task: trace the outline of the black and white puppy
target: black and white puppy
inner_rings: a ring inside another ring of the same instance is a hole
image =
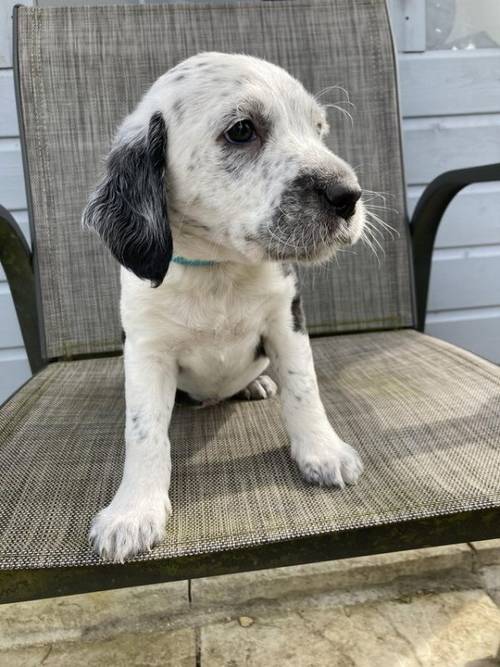
[[[177,388],[204,403],[216,402],[239,393],[250,399],[275,395],[278,387],[264,373],[270,359],[278,377],[284,423],[290,438],[291,453],[305,479],[316,484],[341,486],[355,482],[363,469],[357,452],[341,440],[330,424],[321,401],[295,277],[290,261],[321,262],[333,256],[337,248],[353,243],[361,236],[365,217],[358,180],[351,167],[322,143],[328,129],[325,111],[297,80],[279,67],[254,57],[204,52],[186,60],[158,79],[119,128],[107,161],[106,175],[91,197],[84,213],[84,223],[97,231],[122,266],[121,316],[126,338],[124,352],[126,383],[126,457],[122,481],[112,502],[95,517],[90,532],[91,544],[104,557],[119,562],[161,541],[171,509],[169,498],[171,463],[168,429]]]

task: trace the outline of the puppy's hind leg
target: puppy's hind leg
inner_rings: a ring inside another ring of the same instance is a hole
[[[237,398],[242,398],[248,400],[261,400],[273,397],[278,393],[278,388],[275,382],[267,375],[264,374],[260,375],[246,386],[242,391],[237,394]]]

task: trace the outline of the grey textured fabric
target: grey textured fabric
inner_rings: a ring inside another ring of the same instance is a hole
[[[135,106],[144,92],[159,75],[184,58],[205,49],[255,54],[285,67],[316,94],[333,85],[347,88],[355,106],[353,127],[336,109],[331,109],[330,146],[357,168],[364,189],[389,193],[386,221],[400,232],[392,239],[385,235],[379,261],[367,248],[357,247],[354,254],[344,253],[330,266],[307,273],[303,291],[311,333],[321,333],[413,326],[412,293],[404,205],[399,126],[393,57],[384,0],[319,0],[294,2],[261,2],[211,6],[207,4],[81,8],[18,9],[18,45],[23,124],[25,129],[43,311],[46,354],[49,358],[119,349],[118,280],[117,266],[96,238],[80,229],[81,210],[101,171],[103,158],[118,122]],[[339,102],[344,96],[338,87],[323,93],[323,102]]]
[[[340,435],[360,451],[366,468],[358,485],[342,490],[312,487],[303,482],[289,455],[287,437],[280,420],[278,398],[257,402],[232,401],[210,408],[176,407],[170,432],[173,452],[172,515],[164,542],[139,560],[216,551],[291,538],[494,506],[500,504],[500,369],[452,346],[410,330],[338,336],[314,340],[313,347],[324,404]],[[0,496],[0,567],[9,569],[91,564],[99,562],[87,545],[87,532],[92,515],[110,501],[120,481],[123,452],[124,401],[121,357],[52,364],[27,384],[0,412],[0,469],[3,475]]]

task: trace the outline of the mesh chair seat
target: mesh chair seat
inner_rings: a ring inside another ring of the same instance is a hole
[[[136,557],[140,561],[211,553],[357,528],[409,522],[418,518],[498,506],[500,499],[500,369],[448,344],[410,330],[339,336],[313,340],[316,367],[326,409],[340,436],[360,450],[366,471],[357,485],[343,490],[312,487],[302,480],[289,454],[287,437],[280,419],[278,399],[254,402],[230,401],[203,410],[182,405],[175,408],[171,430],[173,469],[171,492],[173,511],[165,540],[150,552]],[[0,410],[0,465],[2,480],[0,511],[0,569],[26,569],[97,565],[99,558],[88,546],[87,533],[92,516],[111,500],[121,478],[123,452],[124,400],[121,357],[52,363],[31,380]]]

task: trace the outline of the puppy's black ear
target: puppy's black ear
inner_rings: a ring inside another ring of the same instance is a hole
[[[167,216],[166,178],[167,138],[165,122],[161,113],[157,112],[151,118],[147,133],[143,133],[130,140],[116,142],[107,159],[106,174],[89,201],[83,215],[83,224],[96,230],[119,262],[142,279],[149,279],[155,288],[161,284],[166,274],[172,254],[172,239]]]

